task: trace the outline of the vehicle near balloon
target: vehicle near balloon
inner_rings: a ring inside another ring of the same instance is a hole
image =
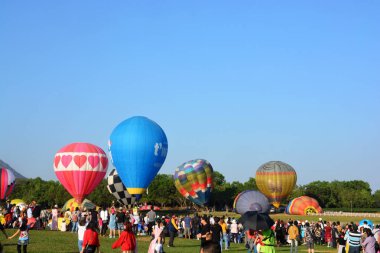
[[[281,201],[287,197],[292,191],[296,183],[297,179],[297,175],[295,170],[290,165],[280,161],[271,161],[262,165],[257,169],[256,174],[256,183],[258,188],[264,195],[268,197],[270,203],[274,205],[277,208],[279,208]]]
[[[207,160],[201,159],[195,159],[184,163],[175,169],[174,175],[173,175],[175,186],[181,195],[198,205],[203,206],[207,204],[210,198],[213,187],[213,169],[211,165]]]
[[[15,177],[12,171],[6,168],[1,168],[0,171],[0,201],[5,201],[9,196],[12,192],[14,188],[15,184]]]
[[[246,212],[251,211],[255,211],[259,213],[268,213],[269,211],[270,205],[268,200],[266,196],[260,192],[259,191],[251,190],[247,190],[238,194],[235,198],[233,206],[236,212],[242,215]]]
[[[162,128],[155,122],[143,116],[135,116],[123,121],[115,127],[110,136],[108,144],[112,162],[116,169],[120,178],[130,194],[140,195],[144,193],[151,182],[157,174],[164,162],[166,158],[168,150],[168,144],[166,135]]]
[[[107,178],[107,188],[110,193],[114,196],[119,203],[120,205],[124,205],[128,207],[130,207],[136,203],[137,199],[136,195],[129,194],[128,190],[126,188],[123,184],[120,177],[115,169],[113,169]]]
[[[290,201],[285,211],[287,214],[296,215],[302,215],[315,214],[322,213],[323,211],[319,204],[317,200],[308,196],[300,196]]]
[[[57,178],[64,187],[78,203],[81,203],[85,197],[91,193],[102,180],[106,174],[108,166],[108,159],[106,153],[101,148],[89,143],[72,143],[60,149],[56,154],[54,160],[54,168]]]

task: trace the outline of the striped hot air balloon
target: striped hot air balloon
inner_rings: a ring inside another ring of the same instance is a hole
[[[297,175],[295,170],[289,165],[283,162],[279,161],[272,161],[264,164],[257,169],[256,174],[256,183],[258,188],[269,200],[274,206],[278,208],[282,200],[288,196],[292,191],[296,183],[297,179]]]
[[[319,204],[318,201],[313,198],[306,196],[301,196],[290,201],[287,207],[285,212],[288,214],[297,215],[307,215],[313,213],[322,213],[322,209]]]
[[[86,143],[72,143],[62,148],[56,153],[54,161],[54,168],[56,176],[68,192],[75,198],[78,203],[81,203],[84,198],[94,190],[97,185],[101,182],[107,172],[108,164],[108,158],[104,151],[100,148],[92,144]]]
[[[207,160],[201,159],[196,159],[184,163],[177,168],[173,176],[177,190],[186,198],[199,205],[203,205],[207,203],[210,197],[213,186],[213,169],[211,165]]]
[[[0,200],[5,200],[12,192],[14,188],[15,182],[15,177],[12,171],[8,169],[4,168],[1,168],[0,171]]]

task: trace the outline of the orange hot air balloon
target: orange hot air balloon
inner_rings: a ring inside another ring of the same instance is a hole
[[[297,175],[295,170],[289,165],[283,162],[279,161],[271,161],[262,165],[257,169],[256,174],[256,183],[258,188],[269,200],[274,206],[278,208],[282,200],[288,196],[292,191],[296,183],[297,179]]]
[[[307,215],[313,213],[322,213],[322,209],[319,204],[318,201],[313,198],[306,196],[301,196],[290,201],[287,207],[285,212],[288,214],[297,215]]]

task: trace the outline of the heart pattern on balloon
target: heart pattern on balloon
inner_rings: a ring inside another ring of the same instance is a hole
[[[74,161],[76,165],[80,168],[87,162],[87,157],[84,155],[75,155],[74,157]]]
[[[66,168],[68,167],[72,160],[72,156],[70,155],[63,155],[61,159],[62,165]]]
[[[55,157],[54,162],[55,168],[57,168],[61,159],[62,158],[58,155],[56,156]]]
[[[101,157],[101,162],[103,169],[106,169],[108,164],[108,158],[106,156],[102,156],[104,157]]]
[[[93,168],[97,167],[100,161],[100,160],[99,156],[89,156],[88,158],[88,162],[89,162],[92,168]]]

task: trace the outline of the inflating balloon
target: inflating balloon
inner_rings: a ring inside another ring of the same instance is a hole
[[[107,171],[108,163],[108,159],[104,151],[100,148],[92,144],[86,143],[72,143],[62,148],[56,153],[54,161],[54,167],[55,173],[58,179],[68,192],[75,198],[77,202],[81,203],[84,198],[93,191],[98,184],[102,181]]]
[[[12,192],[14,188],[15,182],[15,178],[13,172],[10,170],[5,168],[1,168],[0,171],[0,200],[5,200]]]
[[[84,199],[80,204],[75,198],[72,198],[67,201],[62,208],[63,211],[66,211],[68,208],[71,212],[75,211],[77,207],[80,209],[84,209],[85,207],[88,211],[89,210],[96,208],[96,205],[89,200],[88,199]]]
[[[260,166],[256,172],[256,183],[258,188],[269,200],[275,207],[279,207],[282,200],[288,196],[292,191],[296,183],[297,179],[297,175],[295,170],[289,165],[280,161],[271,161]]]
[[[203,205],[207,203],[210,197],[213,186],[213,169],[210,163],[206,160],[200,159],[195,159],[182,164],[175,170],[174,177],[175,185],[178,191],[186,198],[199,205]]]
[[[259,213],[268,213],[269,211],[270,205],[268,200],[266,196],[261,193],[261,192],[253,190],[247,190],[238,194],[234,201],[234,202],[233,206],[237,213],[242,214],[242,216],[245,212],[252,211],[256,211]]]
[[[322,213],[322,209],[319,205],[318,201],[313,198],[306,196],[301,196],[290,201],[285,211],[287,214],[298,215],[307,215],[313,213]]]
[[[137,200],[135,195],[131,195],[127,190],[123,184],[116,170],[114,168],[110,173],[107,179],[108,184],[107,187],[110,193],[114,195],[114,196],[121,205],[129,206],[133,205],[136,201]]]
[[[140,194],[144,193],[149,185],[160,169],[165,160],[168,149],[168,144],[166,136],[161,127],[155,122],[145,117],[139,116],[135,116],[122,122],[112,131],[109,142],[109,149],[112,161],[123,183],[130,194]]]

